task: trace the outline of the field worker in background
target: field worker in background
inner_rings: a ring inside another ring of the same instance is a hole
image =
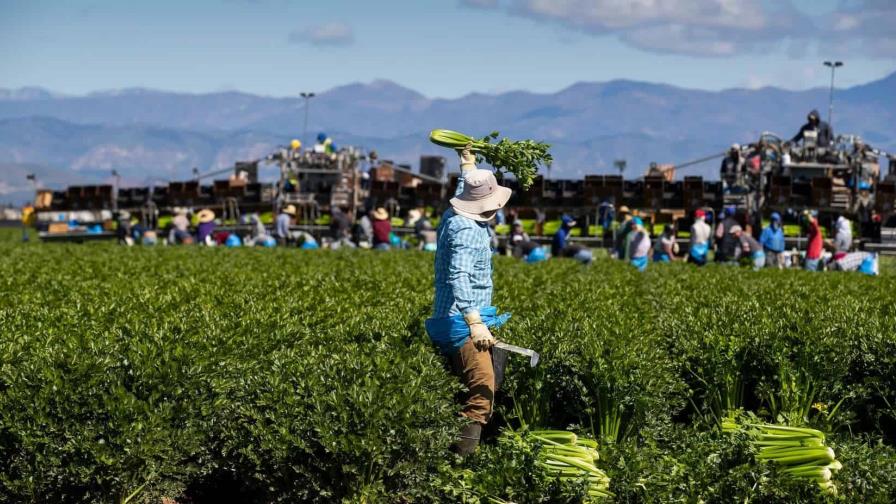
[[[807,210],[803,212],[803,221],[807,232],[808,240],[808,244],[805,259],[805,269],[809,271],[817,271],[818,269],[823,250],[823,236],[817,218],[817,211]]]
[[[437,234],[429,218],[423,216],[419,233],[418,231],[419,245],[421,250],[429,252],[435,252],[437,249]]]
[[[258,213],[253,213],[248,216],[247,222],[251,225],[250,233],[243,243],[247,246],[261,245],[270,239],[275,239],[269,235]]]
[[[373,248],[380,250],[389,250],[391,247],[391,236],[392,230],[389,215],[385,208],[379,207],[371,213],[372,221],[373,243]]]
[[[651,249],[651,241],[642,221],[640,217],[632,217],[631,227],[628,256],[632,265],[639,271],[645,271],[648,264],[648,255]]]
[[[530,241],[530,237],[524,230],[523,223],[519,220],[515,220],[513,223],[509,234],[508,245],[512,253],[516,257],[521,257],[521,251],[520,247],[522,244]]]
[[[172,228],[169,234],[168,242],[171,244],[175,244],[179,243],[188,244],[192,243],[193,239],[189,231],[190,221],[186,210],[182,209],[178,209],[172,221]]]
[[[763,248],[765,255],[767,267],[783,268],[785,243],[783,228],[781,215],[777,212],[771,213],[771,221],[769,225],[763,229],[760,238],[760,242]]]
[[[829,147],[833,137],[832,130],[829,124],[821,120],[817,110],[812,110],[807,117],[807,123],[803,125],[797,134],[792,138],[790,142],[795,144],[804,139],[804,136],[807,131],[812,131],[817,133],[817,147]]]
[[[207,208],[201,210],[197,215],[198,221],[199,223],[197,229],[197,243],[211,246],[215,244],[212,238],[212,234],[215,229],[215,213]]]
[[[749,233],[745,233],[740,226],[733,226],[732,233],[738,238],[740,249],[740,257],[751,257],[754,271],[757,271],[765,266],[766,258],[762,245],[754,238]]]
[[[614,248],[616,257],[618,259],[627,260],[628,236],[632,229],[632,216],[630,210],[627,206],[623,205],[619,209],[620,225],[619,225]]]
[[[593,258],[590,250],[580,245],[568,243],[568,239],[577,223],[573,217],[564,214],[561,218],[561,226],[555,234],[552,241],[551,253],[553,258],[558,258],[563,257],[575,259],[583,264],[590,264]]]
[[[844,215],[839,215],[835,223],[835,227],[834,248],[836,252],[849,252],[852,246],[852,240],[853,242],[851,223]]]
[[[334,205],[331,211],[330,231],[332,241],[331,248],[335,250],[344,246],[350,248],[355,248],[355,244],[351,240],[351,220],[341,207]]]
[[[833,259],[829,265],[830,269],[836,271],[858,271],[865,274],[875,276],[879,274],[879,267],[877,253],[861,252],[855,252],[851,253],[841,252],[835,252]]]
[[[131,246],[135,243],[132,236],[131,215],[128,211],[121,210],[118,215],[116,234],[119,245],[124,245]]]
[[[373,232],[372,220],[370,216],[371,211],[369,208],[364,210],[355,226],[353,231],[354,233],[355,243],[362,248],[372,248]]]
[[[694,213],[695,218],[690,230],[690,245],[688,257],[688,261],[700,266],[706,265],[709,248],[709,242],[711,231],[710,227],[705,221],[706,214],[704,210],[698,209]]]
[[[460,154],[462,176],[459,180],[456,192],[442,218],[437,232],[438,242],[435,260],[435,293],[433,315],[426,322],[427,333],[440,350],[450,358],[452,369],[459,377],[468,391],[462,414],[471,421],[463,429],[453,449],[460,455],[471,454],[478,446],[482,428],[491,418],[495,389],[495,376],[490,349],[496,342],[489,329],[499,327],[509,318],[509,314],[497,315],[497,310],[492,304],[492,255],[488,225],[498,209],[504,207],[511,194],[511,189],[500,186],[491,171],[477,169],[469,145]]]
[[[676,260],[677,244],[675,238],[675,233],[674,226],[668,223],[664,228],[663,232],[655,244],[653,258],[654,262],[670,262]]]
[[[314,153],[323,153],[330,154],[335,153],[337,149],[331,138],[328,137],[325,132],[320,132],[317,136],[317,143],[314,147]]]
[[[290,204],[283,208],[282,208],[275,221],[275,238],[281,245],[285,245],[293,240],[293,235],[291,234],[290,227],[296,217],[297,211],[295,206]]]
[[[741,153],[741,145],[734,143],[721,163],[720,170],[720,176],[724,185],[722,190],[726,193],[732,192],[732,188],[740,188],[744,186],[743,175],[745,160]]]
[[[291,150],[293,154],[295,154],[301,151],[301,147],[302,147],[301,141],[297,139],[293,139],[290,143],[290,150]]]
[[[29,242],[29,234],[28,229],[35,226],[36,216],[33,205],[29,203],[23,206],[21,215],[22,233],[22,242]]]
[[[736,210],[732,205],[724,208],[724,219],[716,226],[715,236],[717,240],[717,247],[715,261],[724,263],[735,261],[737,251],[739,244],[737,237],[732,234],[731,229],[735,226],[740,226],[735,218]]]

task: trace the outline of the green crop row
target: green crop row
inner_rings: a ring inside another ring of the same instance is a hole
[[[476,455],[462,462],[447,452],[460,427],[455,399],[460,387],[424,334],[423,321],[431,311],[432,256],[416,252],[320,251],[11,244],[0,244],[0,502],[158,502],[164,496],[191,502],[476,502],[486,494],[519,503],[580,501],[582,488],[555,482],[534,467],[534,451],[487,441]],[[511,357],[490,434],[505,426],[571,429],[598,440],[602,469],[618,502],[895,502],[896,493],[896,277],[889,270],[877,278],[851,274],[827,275],[793,271],[752,272],[712,265],[698,270],[682,264],[655,265],[642,275],[622,263],[602,259],[587,269],[570,260],[527,265],[509,258],[495,258],[495,304],[514,315],[497,337],[541,352],[539,368]],[[748,439],[720,431],[718,421],[725,413],[740,409],[766,422],[807,425],[823,430],[843,467],[836,477],[839,494],[831,497],[756,460]]]

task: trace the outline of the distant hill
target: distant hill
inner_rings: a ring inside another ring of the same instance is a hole
[[[775,88],[735,89],[713,92],[623,80],[600,83],[578,83],[555,93],[543,94],[516,91],[498,94],[471,94],[457,99],[431,99],[388,80],[335,87],[310,100],[309,135],[325,129],[337,142],[376,149],[382,157],[415,165],[420,154],[447,153],[426,140],[432,128],[449,128],[480,135],[496,129],[514,138],[538,138],[552,143],[556,161],[550,176],[568,177],[611,172],[613,159],[628,159],[630,175],[640,174],[650,161],[679,163],[725,149],[731,142],[753,142],[763,130],[786,136],[796,131],[810,109],[817,108],[826,118],[828,91],[822,88],[795,92]],[[41,165],[58,180],[104,180],[115,167],[130,184],[188,177],[193,165],[203,170],[231,165],[236,160],[258,158],[301,134],[304,112],[302,98],[272,98],[236,92],[187,94],[138,89],[98,92],[83,96],[66,96],[33,87],[0,91],[0,163]],[[877,81],[835,92],[834,131],[857,133],[879,148],[896,152],[896,73]],[[18,172],[3,169],[0,173],[0,201],[8,201],[21,184]],[[687,172],[715,178],[716,163],[705,163]]]

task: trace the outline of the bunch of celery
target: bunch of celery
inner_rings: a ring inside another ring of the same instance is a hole
[[[757,448],[757,460],[775,463],[781,472],[796,478],[812,480],[825,492],[836,495],[836,487],[831,479],[832,473],[842,469],[842,464],[835,459],[835,452],[824,444],[825,438],[822,432],[814,429],[765,424],[747,424],[744,426],[753,436],[752,444]],[[730,432],[742,428],[730,418],[722,421],[722,430]]]
[[[539,166],[549,167],[553,159],[549,151],[550,145],[532,140],[512,141],[504,138],[495,143],[491,143],[498,138],[499,132],[495,131],[480,140],[452,130],[437,129],[430,132],[430,140],[437,145],[457,150],[463,149],[468,145],[480,160],[483,159],[496,169],[512,173],[517,179],[523,189],[529,188],[533,182]]]
[[[614,496],[609,490],[609,477],[595,465],[599,458],[596,441],[579,437],[571,432],[559,430],[529,431],[528,437],[541,443],[542,447],[538,455],[538,465],[550,475],[562,480],[580,480],[584,479],[587,483],[587,493],[590,498],[601,498]]]

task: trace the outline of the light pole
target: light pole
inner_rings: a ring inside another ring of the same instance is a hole
[[[120,175],[115,168],[110,171],[113,178],[114,176],[114,189],[112,197],[113,199],[112,204],[113,202],[113,211],[117,212],[118,208],[118,195],[120,188]]]
[[[620,176],[622,175],[627,166],[627,161],[624,159],[618,159],[614,161],[614,166],[619,170]]]
[[[304,105],[305,111],[304,118],[303,141],[305,141],[306,149],[309,144],[308,142],[307,131],[308,127],[309,105],[310,99],[314,97],[316,93],[310,92],[303,92],[299,94],[304,100]]]
[[[829,112],[828,123],[833,131],[832,119],[833,97],[834,82],[835,68],[843,66],[843,62],[839,61],[824,61],[824,65],[831,68],[831,79],[829,99]]]

